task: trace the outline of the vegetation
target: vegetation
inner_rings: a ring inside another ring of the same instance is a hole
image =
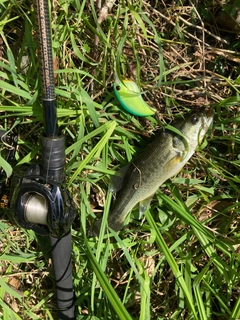
[[[238,17],[239,1],[119,1],[105,2],[106,14],[102,10],[104,3],[97,1],[58,0],[52,2],[51,12],[53,48],[59,125],[67,138],[66,182],[78,207],[78,215],[73,226],[73,278],[76,297],[77,319],[240,319],[239,195],[240,135],[239,79],[240,45]],[[214,123],[206,138],[193,157],[178,175],[163,185],[155,195],[149,210],[143,218],[138,219],[137,210],[128,216],[125,228],[118,234],[110,231],[106,236],[101,232],[99,238],[88,238],[85,233],[98,216],[107,216],[113,196],[108,190],[110,178],[117,170],[125,165],[142,149],[154,132],[172,121],[202,106],[215,107]],[[1,0],[0,5],[0,123],[2,128],[18,134],[18,146],[13,173],[22,165],[40,161],[39,140],[42,133],[41,94],[35,17],[32,1]],[[2,319],[54,319],[56,315],[54,284],[49,250],[46,240],[18,227],[12,223],[11,212],[1,210],[0,313]],[[116,73],[121,79],[130,78],[137,82],[147,103],[157,109],[157,117],[140,118],[131,116],[121,111],[112,91],[112,87]],[[10,175],[11,171],[3,159],[8,146],[1,144],[1,165]]]

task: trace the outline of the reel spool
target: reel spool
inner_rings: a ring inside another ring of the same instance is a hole
[[[43,225],[47,225],[47,220],[48,208],[46,199],[41,195],[39,194],[30,194],[26,204],[25,207],[25,220],[29,222],[30,223],[34,223]]]

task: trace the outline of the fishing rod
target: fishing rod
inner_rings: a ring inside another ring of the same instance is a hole
[[[76,210],[73,201],[64,185],[65,175],[65,136],[61,134],[58,127],[57,114],[57,107],[54,86],[54,80],[51,37],[48,0],[36,0],[36,8],[38,28],[38,34],[41,64],[42,105],[44,128],[44,133],[41,139],[42,155],[42,160],[41,164],[34,164],[28,167],[20,168],[13,175],[11,179],[10,209],[16,222],[22,227],[27,229],[31,229],[41,236],[49,236],[56,284],[57,304],[59,310],[58,315],[58,320],[75,319],[74,310],[74,298],[72,278],[71,243],[71,227],[76,214]],[[1,197],[0,208],[7,207],[8,202],[3,194],[4,178],[3,172],[0,172],[0,195]],[[16,136],[10,141],[12,146],[7,157],[12,160],[16,147]],[[5,132],[0,132],[1,139],[5,137]]]

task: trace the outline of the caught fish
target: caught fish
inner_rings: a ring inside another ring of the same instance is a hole
[[[130,80],[123,80],[122,82],[118,79],[117,79],[113,86],[115,95],[116,95],[118,101],[123,108],[130,113],[137,116],[148,116],[152,115],[157,111],[152,108],[143,100],[141,92],[136,83]]]
[[[152,197],[160,186],[168,179],[177,174],[188,161],[194,153],[197,147],[202,140],[213,120],[214,110],[210,110],[200,109],[199,111],[193,112],[188,115],[185,120],[180,121],[173,125],[176,130],[166,130],[159,136],[154,138],[153,142],[150,143],[136,159],[131,162],[128,168],[121,188],[117,195],[115,203],[108,217],[108,226],[117,231],[121,230],[127,214],[140,202],[140,214],[144,213],[149,205]],[[101,218],[92,226],[89,232],[89,236],[95,236],[99,234],[101,223]]]

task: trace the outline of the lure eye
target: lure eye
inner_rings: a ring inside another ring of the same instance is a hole
[[[197,115],[193,115],[191,119],[192,124],[194,125],[198,123],[199,121],[199,117]]]
[[[118,92],[121,88],[118,84],[115,88]]]

